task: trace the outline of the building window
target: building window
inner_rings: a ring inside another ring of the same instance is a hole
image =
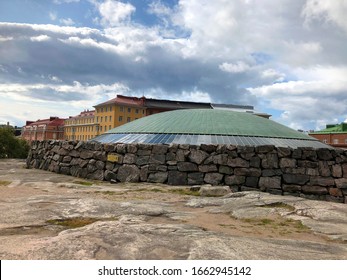
[[[108,107],[105,107],[105,112],[108,112]]]
[[[99,121],[99,117],[97,115],[96,120],[97,124]]]
[[[103,106],[101,109],[101,112],[103,112]]]
[[[338,139],[333,139],[333,144],[338,144],[339,143]]]
[[[135,113],[138,114],[139,112],[139,110],[137,109],[135,109]]]
[[[100,131],[102,131],[102,126],[99,127]]]
[[[345,144],[347,144],[347,137],[345,140]]]
[[[323,139],[323,143],[327,144],[327,139]]]
[[[131,112],[131,108],[129,108],[127,109],[129,113]]]
[[[109,125],[109,131],[111,129],[111,125]]]
[[[124,109],[121,105],[120,110],[120,112],[123,112]]]
[[[105,124],[104,129],[105,132],[107,130],[107,126]]]
[[[131,118],[129,117],[127,117],[127,122],[130,122],[131,120]]]
[[[111,123],[112,119],[112,116],[109,116],[109,120]]]
[[[107,122],[107,116],[105,116],[105,122]]]
[[[123,117],[121,116],[119,116],[119,122],[122,122],[123,121]]]
[[[103,122],[103,117],[100,117],[100,122]]]

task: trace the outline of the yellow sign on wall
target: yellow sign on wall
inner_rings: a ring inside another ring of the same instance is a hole
[[[115,154],[108,154],[107,159],[107,161],[114,162],[118,162],[119,160],[119,155]]]

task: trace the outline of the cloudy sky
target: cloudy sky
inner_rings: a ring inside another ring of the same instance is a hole
[[[118,94],[173,99],[252,105],[259,111],[273,114],[272,119],[293,128],[306,130],[323,128],[326,123],[338,123],[347,119],[347,0],[163,0],[0,0],[0,124],[8,122],[20,126],[27,120],[34,120],[51,116],[67,117],[114,97]]]

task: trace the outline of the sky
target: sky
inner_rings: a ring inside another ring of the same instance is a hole
[[[13,125],[22,126],[26,120],[36,120],[56,116],[67,118],[114,97],[118,94],[166,99],[235,104],[255,106],[256,111],[271,114],[273,120],[295,129],[316,130],[324,128],[325,124],[347,122],[347,0],[213,0],[0,0],[0,124],[9,122]]]

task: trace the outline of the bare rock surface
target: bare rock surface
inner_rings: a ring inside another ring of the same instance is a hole
[[[0,160],[0,259],[7,259],[347,259],[347,204],[309,200],[297,197],[279,196],[261,192],[251,192],[229,193],[220,197],[206,197],[196,187],[173,187],[153,183],[127,183],[111,184],[106,182],[86,180],[40,170],[25,169],[23,160]]]

